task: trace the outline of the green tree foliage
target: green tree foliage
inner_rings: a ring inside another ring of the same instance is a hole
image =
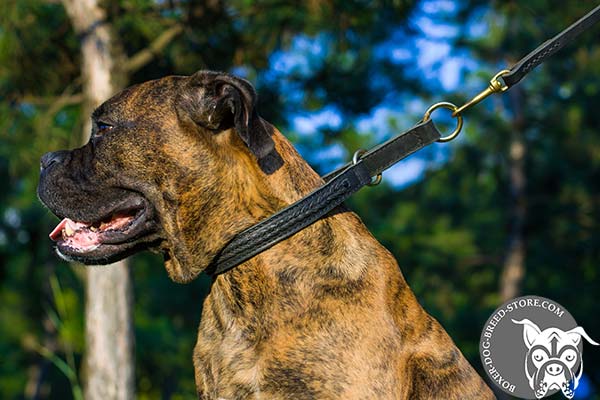
[[[478,365],[477,343],[482,324],[500,302],[498,287],[510,229],[510,142],[515,130],[514,120],[519,112],[523,115],[522,132],[526,148],[525,169],[527,184],[525,195],[527,215],[523,229],[526,244],[525,275],[522,290],[524,294],[536,294],[554,299],[569,309],[579,324],[597,336],[600,331],[598,316],[600,310],[594,294],[598,287],[599,246],[598,153],[600,148],[599,115],[593,111],[600,100],[600,46],[597,27],[530,74],[519,86],[522,104],[516,104],[510,92],[490,99],[465,114],[467,130],[461,140],[450,143],[450,154],[446,163],[431,163],[424,179],[398,193],[387,187],[361,192],[353,200],[356,209],[374,208],[362,214],[371,229],[396,255],[411,286],[427,309],[440,320],[473,363]],[[480,90],[486,87],[486,80],[589,11],[591,4],[570,2],[559,9],[548,9],[547,2],[529,1],[526,6],[518,2],[501,2],[492,6],[472,4],[466,8],[464,18],[468,21],[475,19],[486,27],[487,34],[473,38],[467,30],[456,36],[455,49],[466,48],[480,64],[475,70],[463,77],[464,82],[477,82]],[[600,372],[596,367],[600,353],[591,346],[585,349],[586,374],[596,389],[600,387]],[[459,104],[470,93],[458,91],[460,95],[449,93],[443,96]]]
[[[259,112],[285,132],[320,172],[326,172],[358,148],[368,147],[419,120],[427,105],[436,99],[460,102],[484,87],[488,78],[585,13],[591,5],[571,0],[554,9],[537,0],[524,2],[344,1],[196,1],[106,0],[105,7],[127,59],[121,61],[127,85],[171,74],[189,74],[204,68],[239,72],[254,82],[260,94]],[[79,371],[83,345],[81,266],[69,267],[54,256],[46,235],[57,221],[35,199],[39,157],[48,150],[78,146],[84,116],[81,112],[78,41],[59,2],[38,0],[4,0],[0,7],[0,175],[8,187],[0,193],[0,391],[2,398],[73,398],[84,371]],[[395,254],[406,277],[424,307],[439,319],[474,365],[478,365],[477,343],[483,323],[500,301],[499,283],[510,230],[510,140],[516,109],[508,94],[490,99],[466,114],[466,131],[451,145],[435,145],[418,157],[426,168],[423,176],[400,188],[384,172],[384,185],[359,192],[349,203],[381,241]],[[523,135],[526,145],[526,220],[523,230],[526,241],[524,293],[549,297],[564,305],[595,340],[600,334],[596,294],[600,261],[600,152],[599,115],[595,110],[600,103],[600,47],[596,28],[535,71],[522,84]],[[210,284],[205,276],[186,286],[169,282],[159,259],[147,253],[133,257],[137,362],[137,389],[140,398],[192,398],[194,391],[191,357],[203,299]],[[433,3],[443,3],[436,23],[449,25],[455,33],[443,39],[459,57],[473,62],[450,92],[433,77],[418,71],[419,37],[427,36],[415,22]],[[184,29],[157,54],[137,66],[131,61],[174,25]],[[600,389],[600,352],[586,347],[585,374]],[[384,129],[366,129],[360,122],[373,116],[384,104],[396,112],[379,119]],[[312,122],[310,130],[300,127],[298,117]],[[404,163],[393,174],[401,174],[410,164]],[[312,118],[327,109],[321,122]]]

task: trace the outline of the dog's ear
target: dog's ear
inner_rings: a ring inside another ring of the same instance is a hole
[[[537,337],[541,332],[540,328],[536,324],[529,320],[525,319],[518,321],[512,319],[512,323],[523,325],[523,336],[524,342],[529,350]]]
[[[600,344],[596,342],[590,338],[582,327],[578,326],[569,331],[565,332],[569,338],[570,339],[571,339],[576,346],[580,344],[579,343],[581,339],[581,337],[583,337],[590,343],[594,345],[600,345]]]
[[[237,133],[253,154],[260,160],[270,154],[274,149],[274,143],[271,137],[272,127],[260,118],[256,110],[257,95],[251,83],[243,79],[228,74],[209,71],[199,71],[190,78],[190,83],[185,93],[181,93],[179,105],[198,124],[217,133],[233,127]]]

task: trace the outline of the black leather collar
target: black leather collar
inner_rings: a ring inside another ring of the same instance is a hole
[[[313,223],[341,204],[354,193],[364,186],[372,182],[372,178],[402,159],[439,139],[440,135],[432,120],[428,120],[419,124],[400,135],[364,153],[356,163],[351,163],[323,177],[326,183],[305,197],[283,209],[272,216],[252,226],[236,235],[221,251],[216,257],[206,272],[210,275],[218,275],[240,264],[292,235]]]

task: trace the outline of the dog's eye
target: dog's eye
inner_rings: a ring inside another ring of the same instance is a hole
[[[94,136],[101,136],[113,129],[113,126],[109,124],[102,122],[98,122],[96,131],[94,132]]]
[[[575,351],[568,349],[563,354],[561,358],[562,358],[568,362],[571,362],[575,360],[577,356],[576,355]]]
[[[546,357],[546,355],[544,351],[538,349],[533,352],[532,357],[535,362],[539,362],[543,361]]]

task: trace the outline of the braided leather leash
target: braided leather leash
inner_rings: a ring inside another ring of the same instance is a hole
[[[322,177],[326,183],[298,201],[239,233],[220,251],[206,271],[214,277],[244,262],[317,221],[342,203],[354,193],[364,186],[379,183],[383,171],[413,153],[434,142],[444,142],[454,139],[459,133],[462,127],[462,112],[492,94],[506,91],[521,80],[528,73],[582,33],[600,20],[600,5],[586,15],[524,57],[510,69],[501,71],[492,78],[489,87],[461,107],[445,102],[435,104],[427,110],[422,121],[412,128],[380,145],[368,151],[360,150],[355,154],[354,161]],[[442,138],[431,118],[431,113],[438,108],[448,108],[457,119],[457,128],[450,134]]]

